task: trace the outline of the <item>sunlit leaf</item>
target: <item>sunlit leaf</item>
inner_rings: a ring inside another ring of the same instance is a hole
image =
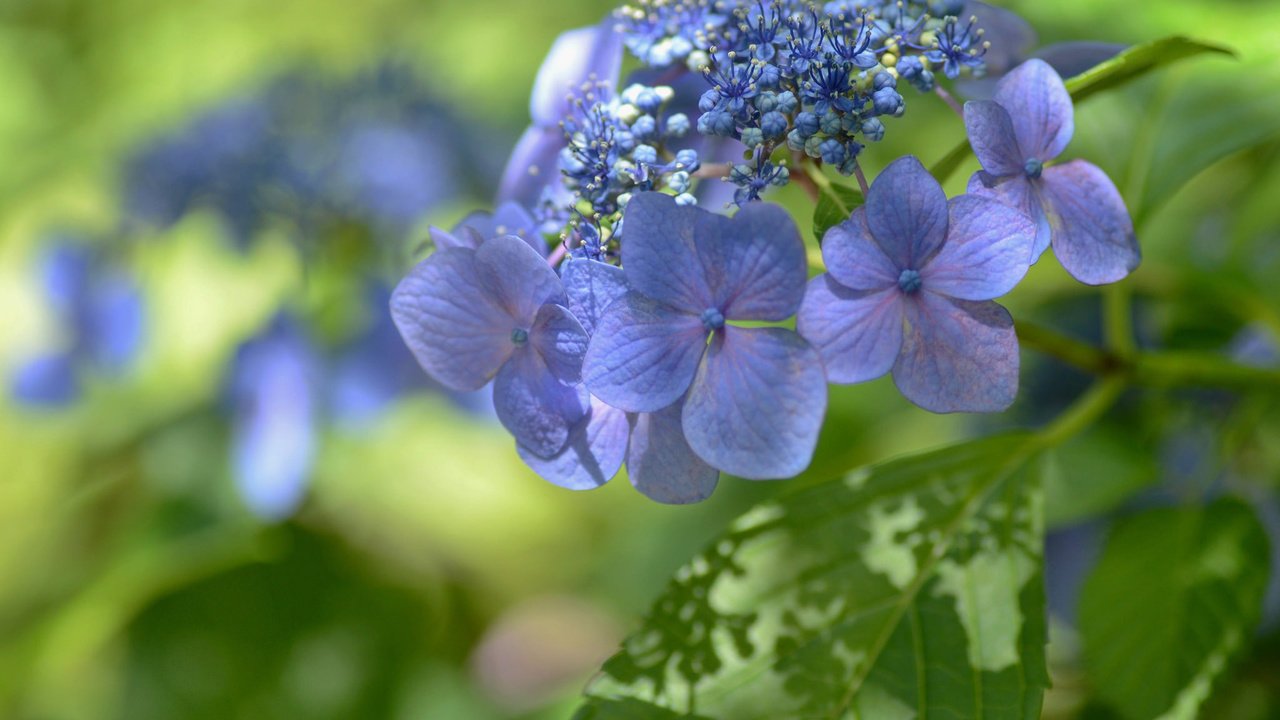
[[[911,718],[1037,718],[1047,680],[1044,655],[1045,614],[1041,570],[1042,494],[1034,474],[1025,471],[1037,447],[1029,436],[1017,434],[991,438],[890,462],[785,495],[744,515],[706,551],[678,572],[643,623],[587,689],[590,699],[638,698],[667,709],[738,720],[809,717]]]
[[[1080,74],[1064,80],[1074,102],[1079,102],[1098,92],[1120,86],[1152,71],[1186,58],[1208,53],[1234,56],[1235,52],[1226,47],[1179,36],[1172,36],[1131,47],[1109,59]],[[945,182],[972,153],[967,139],[958,144],[931,168],[932,174],[941,182]]]
[[[1149,511],[1122,521],[1111,534],[1097,567],[1084,585],[1079,613],[1087,668],[1100,697],[1129,719],[1193,719],[1219,676],[1248,641],[1258,618],[1268,575],[1268,539],[1251,508],[1234,500],[1220,500],[1207,507],[1168,508]]]
[[[831,183],[822,189],[814,214],[813,222],[815,238],[821,243],[827,230],[849,218],[854,209],[862,205],[864,201],[861,193],[858,189],[835,183]]]

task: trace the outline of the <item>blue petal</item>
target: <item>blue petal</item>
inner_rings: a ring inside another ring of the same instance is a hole
[[[527,207],[533,207],[539,202],[545,188],[552,187],[563,197],[566,192],[562,188],[558,171],[558,160],[561,150],[566,146],[563,132],[559,127],[545,128],[530,126],[522,135],[507,162],[501,179],[497,196],[498,203],[512,201]]]
[[[589,346],[583,368],[584,380],[592,393],[610,405],[631,412],[652,412],[669,406],[684,394],[693,378],[706,347],[707,331],[698,317],[679,312],[631,291],[611,305],[599,324]]]
[[[865,205],[869,230],[886,254],[899,269],[919,269],[942,244],[947,228],[947,199],[940,185],[914,156],[905,156],[889,164],[874,180],[869,190]]]
[[[558,123],[570,115],[571,108],[568,96],[572,93],[581,92],[583,84],[589,82],[600,83],[611,92],[617,85],[622,59],[622,36],[615,29],[616,22],[610,15],[597,25],[567,31],[558,37],[538,71],[531,96],[530,111],[535,127],[558,129]]]
[[[497,302],[497,291],[488,275],[477,268],[474,251],[460,248],[440,250],[418,265],[397,286],[390,301],[390,311],[400,333],[424,370],[443,385],[457,391],[477,390],[491,380],[515,349],[511,339],[512,330],[518,327],[518,320]]]
[[[714,337],[690,389],[683,413],[683,427],[690,446],[704,461],[722,471],[750,479],[787,478],[802,472],[810,463],[825,412],[827,392],[821,360],[815,350],[796,333],[782,328],[741,328],[730,325]]]
[[[78,320],[77,330],[81,343],[81,348],[100,370],[119,373],[133,359],[142,343],[145,320],[142,294],[132,277],[122,271],[105,268],[91,283],[86,303]]]
[[[1027,21],[1012,11],[975,0],[969,0],[957,16],[961,18],[977,17],[976,26],[984,30],[983,40],[989,41],[990,45],[983,56],[986,70],[989,75],[1003,74],[1024,58],[1037,41],[1036,33]]]
[[[477,211],[466,216],[454,229],[454,234],[461,236],[465,235],[475,241],[473,247],[477,247],[485,240],[501,236],[512,235],[519,237],[545,258],[547,254],[547,246],[538,229],[538,223],[524,206],[514,201],[504,202],[492,213]]]
[[[1050,245],[1051,229],[1043,208],[1039,192],[1024,175],[1019,175],[1002,178],[995,178],[980,170],[970,178],[967,189],[968,194],[992,199],[1016,210],[1029,217],[1036,226],[1036,235],[1031,250],[1030,261],[1033,265]]]
[[[464,226],[456,229],[453,233],[434,226],[429,226],[429,235],[435,248],[439,250],[454,248],[463,248],[475,250],[482,244],[484,238],[477,232],[469,227]]]
[[[1017,396],[1019,366],[1018,344],[1011,317],[1004,308],[993,302],[974,302],[951,299],[923,290],[906,303],[907,328],[901,354],[893,369],[894,382],[907,399],[925,409],[935,412],[992,412],[1006,410]]]
[[[11,392],[17,402],[27,405],[39,407],[58,407],[67,405],[75,401],[80,395],[80,388],[74,365],[73,359],[69,353],[59,353],[34,358],[20,366],[11,381]]]
[[[896,286],[902,268],[897,267],[873,237],[867,225],[865,207],[856,208],[849,219],[829,229],[823,238],[822,249],[823,259],[828,271],[840,284],[855,290],[878,290]]]
[[[562,265],[562,279],[569,308],[577,318],[589,336],[594,335],[595,328],[607,308],[626,293],[628,288],[624,271],[618,267],[590,259],[575,258],[569,260]]]
[[[699,502],[710,496],[717,485],[719,471],[704,462],[693,452],[684,436],[682,421],[683,403],[678,403],[653,413],[643,413],[631,416],[631,438],[627,458],[628,476],[634,487],[647,497],[658,502],[670,504],[687,504]]]
[[[542,478],[558,486],[573,490],[590,490],[607,483],[621,468],[627,451],[629,428],[627,414],[593,398],[589,415],[578,421],[570,433],[564,448],[549,458],[542,458],[518,444],[517,451],[522,460]]]
[[[719,237],[721,218],[696,208],[678,205],[672,197],[661,193],[647,192],[633,196],[625,208],[622,251],[622,263],[630,288],[652,299],[688,313],[700,313],[713,305],[713,297],[697,246],[699,236]]]
[[[1019,148],[1011,119],[1007,111],[994,101],[970,101],[964,105],[964,120],[969,141],[979,162],[986,171],[995,176],[1005,176],[1022,174],[1028,156]]]
[[[547,304],[539,310],[529,336],[529,341],[542,357],[543,361],[554,376],[562,382],[573,385],[581,382],[581,371],[583,359],[588,345],[588,336],[576,318],[567,308],[557,305]]]
[[[1008,293],[1024,277],[1028,269],[1037,229],[1031,219],[1021,212],[993,200],[971,195],[964,195],[951,199],[948,237],[943,247],[921,271],[924,286],[932,292],[966,300],[989,300]]]
[[[1072,137],[1074,125],[1072,101],[1059,75],[1044,60],[1032,59],[1022,63],[999,81],[993,100],[1008,110],[1020,150],[1030,158],[1047,161],[1057,157],[1065,148]]]
[[[511,316],[522,323],[520,327],[528,328],[541,307],[548,303],[564,304],[565,300],[563,286],[555,272],[539,254],[520,238],[509,235],[488,239],[475,251],[475,261],[479,272],[487,274],[489,287],[495,288],[497,301]]]
[[[518,350],[498,372],[494,386],[494,406],[499,420],[516,439],[519,444],[540,457],[550,458],[565,446],[574,425],[585,416],[589,408],[589,396],[582,385],[567,385],[558,379],[547,366],[540,353],[527,347]]]
[[[807,279],[807,259],[804,244],[795,223],[787,212],[776,205],[756,201],[744,207],[729,221],[698,208],[693,211],[718,219],[720,233],[702,233],[695,239],[702,266],[709,278],[714,304],[728,318],[739,320],[779,321],[789,318],[799,309]]]
[[[1045,168],[1041,187],[1045,213],[1052,228],[1051,234],[1055,255],[1066,270],[1079,281],[1093,286],[1121,280],[1139,265],[1141,257],[1131,218],[1116,187],[1102,170],[1084,160],[1074,160],[1064,164]]]
[[[810,281],[804,303],[797,318],[797,330],[804,339],[811,343],[821,356],[829,382],[840,384],[858,383],[880,377],[891,370],[902,346],[903,320],[902,293],[895,287],[884,290],[850,290],[826,274]]]

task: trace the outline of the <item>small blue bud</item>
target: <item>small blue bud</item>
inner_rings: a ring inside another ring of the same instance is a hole
[[[517,328],[512,330],[511,335],[511,341],[514,345],[521,346],[527,343],[529,338],[528,331],[522,328]]]
[[[764,134],[762,130],[758,128],[744,128],[741,133],[741,142],[748,148],[754,148],[763,144],[764,140]]]
[[[806,111],[798,114],[795,121],[796,131],[799,132],[802,138],[808,138],[818,133],[820,129],[820,122],[818,117],[815,113]]]
[[[899,288],[906,294],[913,294],[921,289],[922,279],[920,273],[912,269],[905,269],[900,274],[898,281]]]
[[[798,106],[798,101],[795,95],[790,91],[786,91],[777,95],[777,105],[776,110],[785,114],[789,114],[795,111]]]
[[[698,106],[700,111],[704,113],[710,112],[719,105],[721,98],[720,94],[716,89],[712,88],[703,93],[699,100]]]
[[[667,118],[665,126],[666,132],[669,137],[677,138],[681,138],[688,134],[691,128],[691,124],[688,116],[682,113],[676,113]]]
[[[786,143],[788,148],[794,151],[804,151],[806,139],[800,132],[798,129],[794,129],[788,134]]]
[[[1043,169],[1043,164],[1041,160],[1034,158],[1030,158],[1025,161],[1024,170],[1026,177],[1033,180],[1037,179],[1041,176]]]
[[[821,157],[821,147],[825,140],[821,136],[815,135],[810,137],[805,141],[804,150],[805,154],[810,157],[815,159]]]
[[[896,88],[897,80],[893,75],[887,72],[878,72],[873,79],[873,86],[877,91],[887,87]]]
[[[691,179],[688,172],[678,171],[670,175],[667,180],[667,186],[672,190],[680,194],[686,193],[690,188]]]
[[[757,83],[760,87],[767,88],[772,88],[777,87],[781,80],[781,69],[775,65],[767,64],[762,67]]]
[[[846,158],[844,145],[840,141],[833,138],[829,138],[821,143],[819,147],[820,155],[823,161],[831,165],[840,166]]]
[[[828,135],[835,135],[840,133],[842,129],[842,118],[841,114],[834,111],[830,111],[820,117],[820,128],[822,132]]]
[[[701,319],[704,326],[708,331],[712,332],[722,329],[725,325],[725,317],[719,309],[715,308],[707,308],[701,315]]]
[[[880,119],[872,117],[867,119],[862,122],[861,129],[862,134],[870,141],[877,142],[883,139],[885,131],[884,123]]]
[[[632,153],[632,159],[637,163],[656,164],[658,161],[658,151],[652,146],[644,144],[636,146]]]
[[[623,131],[617,131],[614,136],[614,143],[621,152],[628,153],[634,150],[638,143],[636,138],[631,132]]]
[[[684,149],[677,152],[676,157],[676,162],[681,169],[691,172],[696,172],[700,165],[700,161],[697,151],[692,149]]]
[[[633,103],[646,113],[651,114],[656,112],[663,104],[662,98],[652,88],[644,87],[638,93]]]
[[[879,115],[889,115],[898,116],[902,114],[904,109],[904,101],[901,95],[893,88],[886,87],[873,93],[872,98],[875,112]]]
[[[761,119],[760,123],[760,127],[765,137],[772,139],[780,137],[787,131],[788,125],[787,117],[779,111],[773,111],[764,114]]]
[[[631,129],[632,134],[639,140],[646,140],[655,136],[657,131],[655,119],[651,116],[646,115],[640,117],[632,124]]]
[[[759,95],[755,98],[754,103],[757,109],[764,113],[775,110],[777,106],[777,97],[774,93],[766,92]]]
[[[704,114],[699,118],[698,125],[699,132],[705,135],[712,135],[726,137],[732,136],[735,128],[734,119],[728,112],[716,110]]]
[[[674,198],[677,205],[684,206],[693,206],[697,204],[697,200],[694,195],[687,193],[683,193],[678,195]]]

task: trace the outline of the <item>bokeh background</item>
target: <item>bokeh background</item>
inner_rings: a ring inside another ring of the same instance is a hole
[[[554,488],[523,467],[482,396],[452,396],[433,387],[402,349],[384,311],[388,289],[426,250],[426,231],[489,205],[506,155],[526,122],[533,75],[558,32],[599,21],[612,5],[598,0],[367,0],[108,0],[1,0],[0,5],[0,532],[0,718],[564,718],[578,691],[679,565],[746,508],[781,487],[725,478],[711,500],[694,507],[661,507],[637,495],[623,478],[588,494]],[[1271,363],[1280,326],[1280,109],[1280,4],[1199,0],[1131,4],[1084,0],[1070,3],[1007,3],[1037,27],[1042,42],[1092,40],[1130,44],[1178,32],[1235,46],[1242,58],[1196,60],[1080,106],[1072,155],[1092,158],[1115,177],[1136,215],[1147,261],[1136,275],[1137,327],[1144,345],[1215,349]],[[1246,395],[1158,392],[1129,397],[1108,422],[1060,452],[1048,486],[1055,678],[1047,709],[1055,718],[1093,713],[1073,642],[1073,595],[1110,516],[1129,508],[1230,492],[1252,498],[1275,525],[1280,426],[1273,403]],[[1027,355],[1020,404],[998,419],[931,415],[907,405],[887,381],[836,389],[811,478],[1004,426],[1041,424],[1085,387],[1088,379]],[[1044,260],[1008,302],[1016,316],[1035,317],[1084,337],[1098,335],[1098,297]],[[937,98],[907,95],[909,112],[866,157],[871,172],[905,152],[936,160],[962,136],[959,122]],[[1268,632],[1213,717],[1276,717],[1280,710],[1276,588],[1272,589]],[[789,187],[774,196],[808,219],[804,197]]]

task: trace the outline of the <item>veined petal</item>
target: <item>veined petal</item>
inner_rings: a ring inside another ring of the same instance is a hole
[[[964,120],[969,141],[978,160],[987,172],[996,176],[1003,176],[1023,174],[1027,157],[1019,147],[1011,118],[1005,108],[993,101],[969,101],[964,105]]]
[[[822,255],[829,274],[842,285],[855,290],[880,290],[895,286],[902,268],[897,267],[873,237],[867,224],[865,207],[856,208],[849,219],[829,229],[823,238]]]
[[[399,332],[423,369],[440,383],[453,390],[464,391],[477,390],[491,380],[515,349],[510,337],[518,322],[497,300],[497,292],[488,273],[477,270],[474,250],[452,248],[439,251],[420,263],[397,286],[391,297],[390,310]]]
[[[631,428],[630,446],[627,455],[627,466],[629,479],[636,489],[650,499],[666,504],[688,504],[702,501],[711,495],[717,484],[719,471],[704,462],[693,452],[684,436],[682,421],[683,403],[678,402],[669,407],[652,413],[634,414],[630,416]]]
[[[568,384],[581,383],[581,369],[589,338],[579,322],[568,309],[559,305],[547,304],[539,310],[529,334],[529,341],[541,356],[548,368],[557,379]]]
[[[647,192],[633,196],[625,208],[622,253],[622,263],[629,286],[650,299],[690,313],[699,313],[712,306],[714,300],[697,246],[697,236],[706,233],[718,234],[720,218],[697,208],[678,205],[672,197],[661,193]]]
[[[497,302],[515,319],[524,323],[521,327],[528,328],[541,307],[548,303],[564,304],[565,300],[560,278],[541,256],[522,240],[514,236],[503,236],[488,239],[476,250],[475,258],[478,271],[487,275],[489,286],[495,289]]]
[[[805,247],[795,223],[786,211],[775,205],[755,201],[745,206],[731,219],[698,210],[716,221],[721,232],[700,234],[696,239],[704,270],[709,274],[714,303],[728,318],[742,320],[781,321],[795,314],[803,297],[807,274],[807,261]]]
[[[1042,180],[1042,195],[1045,213],[1052,228],[1052,242],[1056,256],[1065,269],[1079,281],[1092,285],[1105,284],[1123,279],[1140,264],[1141,255],[1130,216],[1117,188],[1102,170],[1085,160],[1074,160],[1067,163],[1046,168]]]
[[[865,208],[868,226],[885,253],[899,269],[918,269],[941,245],[945,237],[947,226],[947,199],[940,185],[914,156],[905,156],[889,164],[874,180],[868,192]]]
[[[976,302],[952,299],[923,290],[906,303],[907,326],[902,351],[893,369],[894,382],[907,399],[925,409],[935,412],[992,412],[1006,410],[1017,396],[1019,366],[1018,344],[1011,317],[1004,308],[992,301]]]
[[[693,378],[706,347],[707,331],[698,317],[677,311],[634,292],[629,292],[610,306],[597,326],[588,348],[583,368],[584,379],[590,392],[612,406],[631,412],[651,412],[669,406],[684,394]]]
[[[589,336],[594,334],[595,328],[607,307],[626,293],[628,288],[624,272],[621,268],[594,260],[579,258],[571,258],[562,265],[562,277],[569,308],[577,318]]]
[[[816,351],[796,333],[782,328],[743,328],[727,326],[713,338],[688,394],[682,416],[685,435],[695,453],[714,468],[749,479],[788,478],[799,473],[809,466],[825,412],[827,392],[821,361]]]
[[[629,429],[628,418],[625,412],[611,407],[592,397],[589,414],[575,424],[564,447],[549,458],[543,458],[517,443],[517,452],[523,461],[542,478],[556,485],[572,490],[589,490],[603,485],[616,475],[623,463],[627,452]]]
[[[540,353],[530,348],[522,348],[516,352],[497,374],[494,387],[494,406],[499,420],[516,439],[518,443],[534,454],[545,458],[553,456],[565,446],[574,425],[585,416],[589,407],[589,397],[583,385],[567,385],[559,380],[547,366]]]
[[[585,82],[599,82],[611,90],[617,85],[622,59],[622,36],[615,29],[615,22],[611,15],[595,26],[574,29],[561,34],[556,40],[537,73],[531,98],[530,113],[535,125],[544,128],[558,128],[558,123],[570,115],[569,94],[580,90]]]
[[[950,215],[948,237],[942,249],[921,271],[924,286],[932,292],[966,300],[989,300],[1008,293],[1027,273],[1036,236],[1036,227],[1030,218],[1020,211],[991,199],[963,194],[949,201]]]
[[[843,286],[827,274],[810,280],[804,302],[797,317],[797,332],[819,352],[829,382],[839,384],[859,383],[880,377],[892,368],[901,350],[903,333],[903,294],[895,287],[882,290],[852,290]]]
[[[1032,245],[1029,261],[1033,265],[1050,245],[1051,228],[1042,206],[1039,191],[1024,175],[996,178],[980,170],[970,178],[967,189],[968,194],[992,199],[1021,212],[1031,219],[1036,229],[1035,239]]]
[[[1065,149],[1073,134],[1074,124],[1072,100],[1060,77],[1046,61],[1033,58],[1014,68],[998,84],[993,100],[1005,108],[1011,119],[1019,147],[1027,156],[1044,162],[1057,157]]]
[[[433,244],[437,250],[441,250],[453,248],[463,248],[473,250],[477,249],[483,241],[483,237],[471,227],[463,225],[452,231],[446,231],[435,226],[430,226],[428,232]]]

